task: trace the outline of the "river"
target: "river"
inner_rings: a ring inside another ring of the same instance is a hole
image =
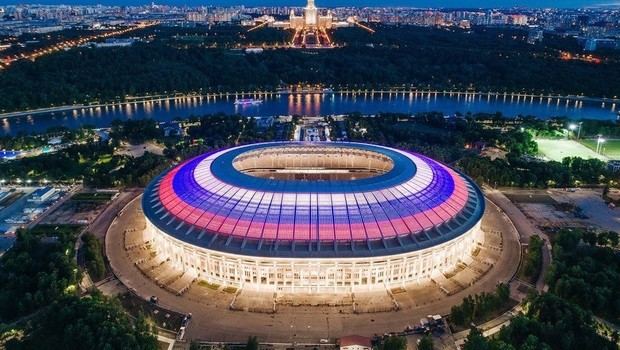
[[[91,125],[97,127],[108,127],[114,119],[126,120],[131,119],[151,118],[161,121],[218,113],[237,114],[248,116],[274,116],[299,114],[308,116],[344,114],[354,112],[370,115],[382,112],[414,113],[418,112],[435,111],[447,114],[472,112],[501,113],[508,117],[514,117],[520,115],[530,115],[542,118],[564,116],[574,119],[591,119],[612,120],[616,118],[619,106],[608,103],[580,101],[554,98],[524,97],[497,95],[481,95],[455,96],[415,93],[385,94],[361,94],[356,95],[326,94],[269,95],[261,105],[235,106],[235,97],[206,99],[192,98],[180,98],[169,100],[77,109],[7,118],[1,120],[0,132],[5,135],[13,135],[23,132],[27,133],[42,132],[51,127],[60,126],[75,128],[85,125]]]

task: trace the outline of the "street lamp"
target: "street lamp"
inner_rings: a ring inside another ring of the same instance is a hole
[[[577,138],[579,140],[582,127],[583,122],[579,122],[578,124],[574,124],[574,123],[569,125],[569,130],[573,131],[578,130]]]
[[[602,144],[607,141],[599,135],[598,139],[597,140],[597,153],[599,153],[599,155],[602,151]]]

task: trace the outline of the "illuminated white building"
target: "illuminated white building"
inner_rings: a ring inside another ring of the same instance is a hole
[[[308,0],[307,6],[302,10],[302,14],[298,15],[292,9],[288,21],[277,21],[271,16],[264,16],[255,21],[259,24],[250,30],[254,30],[266,26],[295,31],[291,43],[291,47],[297,47],[329,48],[333,46],[329,33],[330,30],[346,27],[359,26],[371,32],[375,31],[358,22],[356,18],[350,17],[345,21],[339,21],[334,18],[330,10],[324,11],[317,8],[314,0]]]

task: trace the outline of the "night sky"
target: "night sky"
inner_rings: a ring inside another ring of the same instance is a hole
[[[506,0],[316,0],[318,7],[349,6],[397,6],[420,7],[511,7],[515,6],[530,7],[580,7],[615,4],[620,6],[620,0]],[[306,0],[158,0],[154,3],[176,5],[238,5],[243,4],[249,6],[270,6],[289,5],[300,6],[305,4]],[[0,6],[5,3],[69,4],[94,4],[117,5],[138,5],[150,3],[150,0],[38,0],[0,1]]]

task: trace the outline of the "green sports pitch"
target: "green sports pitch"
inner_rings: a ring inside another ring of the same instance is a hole
[[[537,139],[536,142],[537,142],[540,154],[548,159],[561,162],[566,157],[579,157],[585,159],[589,159],[596,158],[604,161],[608,158],[598,154],[594,151],[596,148],[596,144],[594,145],[594,149],[592,149],[586,145],[573,140],[569,140],[561,139],[557,140],[547,139]]]
[[[620,139],[614,139],[610,140],[606,140],[602,145],[602,154],[610,159],[616,160],[620,159]],[[594,151],[596,150],[597,146],[597,139],[586,139],[580,141],[583,145]]]

